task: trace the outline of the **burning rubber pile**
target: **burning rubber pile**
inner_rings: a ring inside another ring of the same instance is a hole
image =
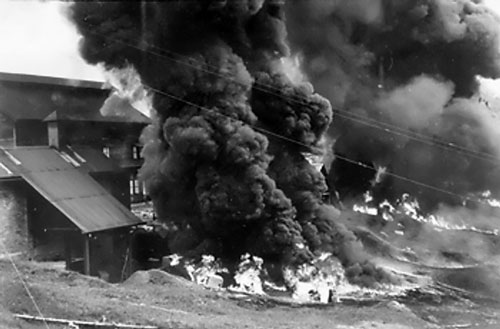
[[[337,0],[237,0],[177,1],[156,2],[75,2],[68,13],[82,35],[81,53],[89,63],[101,65],[116,78],[137,81],[150,96],[154,121],[142,134],[144,162],[141,172],[160,220],[169,225],[169,252],[193,259],[210,254],[243,281],[240,257],[248,253],[264,261],[250,268],[265,268],[270,282],[286,284],[299,294],[301,277],[315,283],[321,302],[333,299],[319,286],[341,286],[340,281],[367,287],[406,285],[418,282],[376,258],[382,255],[408,264],[426,256],[404,249],[404,242],[394,246],[380,223],[396,222],[383,207],[397,202],[405,192],[420,200],[419,212],[426,216],[433,212],[449,217],[458,213],[483,214],[483,223],[490,226],[493,212],[485,216],[478,200],[487,190],[492,199],[500,194],[500,174],[497,120],[486,102],[479,98],[478,77],[495,78],[500,77],[499,20],[477,0]],[[368,190],[377,213],[378,231],[373,234],[365,216],[344,207],[357,203]],[[415,220],[400,220],[399,234],[409,241],[417,236],[422,247],[427,226],[413,224],[413,235],[408,233]],[[309,156],[327,159],[334,158],[328,179],[307,160]],[[323,200],[328,189],[335,202],[337,208]]]
[[[429,277],[420,277],[414,276],[402,284],[397,285],[376,283],[369,287],[354,285],[349,282],[344,268],[337,258],[328,253],[324,253],[310,263],[285,267],[283,271],[283,283],[276,283],[264,267],[262,258],[246,254],[242,256],[236,270],[231,271],[212,256],[203,255],[200,260],[186,259],[176,254],[164,257],[162,270],[179,275],[180,274],[198,284],[218,291],[222,290],[238,296],[249,296],[265,298],[289,304],[320,304],[337,303],[348,300],[376,302],[391,297],[403,297],[415,289],[427,288],[431,282]]]

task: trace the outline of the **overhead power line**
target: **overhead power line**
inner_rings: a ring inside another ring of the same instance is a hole
[[[46,329],[50,329],[45,317],[42,312],[29,287],[21,272],[15,262],[12,256],[4,243],[0,237],[0,245],[7,256],[16,274],[28,296],[33,304],[34,307],[36,311],[42,320]]]
[[[300,141],[282,135],[243,121],[213,110],[171,94],[161,90],[144,85],[147,88],[156,93],[172,99],[208,112],[214,113],[216,114],[251,127],[255,130],[267,135],[273,136],[273,137],[302,146],[310,150],[312,149],[312,147]],[[397,174],[387,171],[383,174],[397,179],[411,183],[415,185],[453,196],[463,200],[486,204],[486,205],[490,205],[482,200],[463,195],[444,189]],[[376,171],[378,169],[372,166],[349,158],[338,154],[334,153],[335,157],[344,161],[364,168]]]
[[[158,89],[143,83],[144,87],[153,92],[197,108],[220,115],[249,126],[262,133],[311,149],[311,146],[296,140],[254,125],[213,110]],[[490,204],[479,199],[466,196],[432,185],[390,172],[386,171],[384,175],[388,176],[411,183],[415,185],[456,197],[463,200],[481,203],[491,206]],[[417,137],[382,126],[395,127],[389,124],[370,119],[373,123],[368,121],[369,118],[351,118],[353,121],[357,120],[361,123],[389,132],[425,142]],[[281,92],[275,93],[261,87],[266,87],[270,89],[277,89],[273,86],[263,85],[256,83],[258,87],[254,87],[255,89],[270,93],[270,94],[296,102],[302,105],[309,105],[303,101],[284,96]],[[158,53],[150,51],[123,41],[108,37],[90,30],[90,33],[110,39],[114,42],[126,45],[137,49],[143,52],[151,53],[157,56],[168,58]],[[335,157],[339,159],[358,166],[376,171],[375,167],[359,161],[334,153]],[[220,76],[231,81],[236,81],[234,78],[204,69],[189,63],[176,60],[178,63],[191,66],[195,69]],[[492,154],[485,154],[489,157],[480,156],[476,151],[463,148],[461,149],[468,154],[484,160],[496,160]],[[461,150],[456,148],[450,142],[442,141],[441,144],[431,143],[434,145],[450,149],[456,152]],[[339,109],[333,109],[341,113],[352,115],[351,112]],[[399,131],[403,129],[396,127]],[[407,132],[414,134],[411,130]],[[345,118],[350,118],[346,114]],[[426,138],[432,140],[427,135]],[[187,58],[187,56],[179,55]]]
[[[337,116],[363,125],[377,129],[387,133],[411,139],[428,145],[433,146],[477,159],[498,163],[498,157],[487,152],[473,150],[433,136],[429,136],[412,130],[402,128],[392,124],[357,114],[344,109],[332,107]],[[141,43],[148,47],[159,50],[160,51],[154,51],[137,46],[128,42],[107,36],[101,34],[87,29],[88,32],[111,40],[116,43],[131,47],[142,52],[148,53],[197,70],[226,79],[233,82],[239,82],[229,75],[219,72],[218,68],[205,62],[201,64],[214,70],[206,69],[192,63],[197,61],[196,59],[146,43]],[[254,89],[276,96],[301,105],[308,106],[303,97],[284,95],[278,87],[258,82],[255,82],[253,86]],[[188,60],[182,60],[174,57],[184,58]]]

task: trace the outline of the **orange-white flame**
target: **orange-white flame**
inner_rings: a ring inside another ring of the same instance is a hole
[[[297,267],[285,267],[283,273],[285,281],[285,286],[280,286],[267,280],[266,272],[263,268],[264,263],[261,258],[247,254],[243,255],[234,277],[236,283],[227,288],[234,292],[241,292],[253,295],[263,295],[267,293],[273,294],[277,292],[286,293],[297,303],[335,303],[343,299],[362,298],[369,298],[402,295],[410,289],[418,288],[417,284],[392,285],[380,284],[373,288],[366,288],[350,284],[346,277],[344,269],[339,260],[330,253],[322,253],[309,264],[303,264]],[[180,256],[174,254],[167,257],[170,261],[170,265],[174,266],[184,262],[183,266],[189,274],[193,282],[212,289],[221,289],[223,285],[221,273],[228,273],[227,269],[221,266],[214,256],[204,254],[201,261],[197,263],[186,261]]]
[[[331,303],[338,302],[344,299],[358,299],[379,297],[386,296],[396,296],[405,294],[407,291],[418,287],[423,283],[410,283],[406,282],[400,285],[384,284],[379,284],[373,288],[360,287],[349,283],[346,277],[344,269],[339,260],[330,253],[322,253],[310,264],[303,264],[296,268],[286,268],[284,273],[285,279],[292,292],[292,297],[297,301],[304,303]]]
[[[128,100],[132,106],[150,118],[153,110],[152,101],[152,95],[148,92],[135,68],[132,66],[128,66],[122,69],[115,68],[105,71],[105,77],[107,81],[115,90],[115,91],[119,96]]]
[[[301,56],[298,54],[293,56],[285,57],[281,58],[279,63],[280,67],[280,71],[282,71],[289,79],[293,84],[299,84],[304,83],[307,79],[304,73],[301,69],[301,64],[302,60]]]
[[[262,273],[263,259],[249,254],[246,254],[241,257],[241,261],[235,274],[234,279],[236,284],[231,286],[230,289],[243,292],[254,294],[264,294],[263,285],[261,278]]]

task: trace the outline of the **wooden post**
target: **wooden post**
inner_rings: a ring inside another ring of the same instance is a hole
[[[64,232],[64,240],[65,252],[65,256],[66,270],[70,270],[71,262],[71,256],[72,252],[71,243],[70,232]]]
[[[90,247],[90,234],[85,234],[84,239],[84,274],[86,275],[90,275],[91,270]]]

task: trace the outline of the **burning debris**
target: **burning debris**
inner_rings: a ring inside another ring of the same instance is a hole
[[[390,296],[404,296],[411,290],[424,287],[427,282],[424,277],[419,280],[409,280],[404,284],[396,285],[378,282],[370,287],[365,287],[349,282],[347,272],[337,258],[330,253],[322,253],[307,264],[285,267],[283,271],[284,281],[279,284],[273,281],[264,267],[263,259],[249,254],[242,255],[239,263],[234,271],[230,271],[213,256],[204,254],[199,261],[194,261],[175,254],[163,257],[163,269],[170,273],[178,275],[180,271],[187,273],[190,280],[209,289],[220,291],[225,291],[236,296],[249,296],[276,299],[286,303],[299,304],[320,304],[337,303],[343,300],[354,299],[360,300],[365,299],[377,300]]]
[[[263,260],[260,258],[246,254],[241,257],[241,261],[235,274],[234,279],[236,284],[230,288],[232,289],[246,292],[256,294],[262,294],[264,293],[262,281],[260,277],[263,272]]]
[[[498,209],[483,205],[484,209],[473,210],[465,208],[459,208],[442,205],[434,214],[424,215],[420,209],[418,201],[408,195],[404,195],[394,206],[385,200],[378,208],[372,206],[357,204],[353,205],[353,211],[358,213],[354,216],[349,216],[348,211],[344,211],[344,216],[352,218],[351,228],[373,255],[373,262],[383,268],[417,274],[427,272],[430,276],[443,271],[452,274],[468,273],[473,274],[475,270],[482,271],[485,267],[498,274],[498,247],[500,240],[497,227]]]
[[[334,301],[338,301],[338,297],[334,296],[338,291],[341,286],[341,282],[345,277],[343,269],[340,263],[333,261],[328,264],[326,261],[330,258],[331,254],[326,253],[319,256],[314,263],[320,262],[324,263],[315,266],[315,264],[303,264],[298,267],[293,269],[289,268],[285,269],[285,280],[290,289],[293,293],[293,297],[298,300],[305,302],[314,301],[324,303],[330,303]]]

